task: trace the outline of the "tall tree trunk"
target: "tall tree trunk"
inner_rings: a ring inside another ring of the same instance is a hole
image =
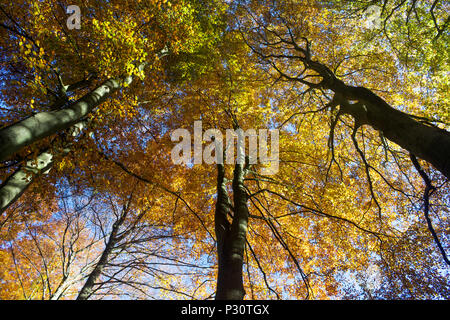
[[[20,198],[20,197],[32,183],[34,181],[35,177],[50,170],[54,163],[54,153],[49,148],[39,154],[35,159],[27,161],[26,163],[18,167],[15,172],[8,177],[0,186],[0,215],[13,203]],[[84,121],[81,121],[71,127],[68,133],[73,136],[78,135],[83,129],[85,125]],[[64,155],[70,152],[70,144],[66,143],[61,152]]]
[[[39,140],[61,131],[70,127],[78,122],[92,111],[97,106],[107,99],[112,93],[125,86],[130,84],[132,80],[131,75],[116,79],[110,79],[106,81],[101,85],[84,96],[68,107],[63,109],[47,112],[41,112],[23,120],[10,125],[0,130],[0,161],[5,160],[12,155],[23,148]],[[140,71],[145,64],[139,66]]]
[[[413,116],[395,109],[380,97],[367,88],[347,85],[341,80],[325,65],[311,59],[310,42],[303,48],[292,39],[282,41],[293,46],[296,51],[302,54],[294,57],[302,62],[307,69],[314,70],[323,79],[318,83],[309,82],[302,78],[289,76],[272,64],[281,75],[291,81],[297,81],[312,88],[329,89],[335,93],[334,99],[335,105],[341,105],[340,112],[348,114],[354,117],[356,126],[368,125],[379,131],[388,139],[418,157],[430,163],[445,176],[450,179],[450,133],[445,130],[419,122]],[[271,54],[267,56],[253,47],[252,49],[265,59],[272,58]],[[351,101],[358,101],[352,104]]]
[[[133,230],[134,226],[130,228],[119,233],[121,227],[124,223],[128,215],[133,195],[133,191],[129,197],[127,203],[123,205],[122,211],[120,215],[115,222],[112,227],[111,233],[100,258],[91,272],[87,280],[77,296],[77,300],[87,300],[94,292],[95,286],[103,271],[107,265],[115,248],[117,244],[129,234]],[[141,214],[140,213],[134,223],[136,223],[142,218],[146,211],[145,209]]]
[[[50,169],[53,164],[53,156],[50,151],[45,151],[38,155],[36,159],[27,161],[26,164],[22,165],[0,185],[0,214],[1,214],[22,195],[32,182],[35,176]]]
[[[117,241],[116,237],[118,233],[120,227],[123,221],[122,217],[120,220],[116,221],[113,226],[111,234],[99,260],[90,274],[84,285],[77,296],[77,300],[87,300],[93,294],[95,285],[102,273],[109,260],[111,254]]]
[[[246,172],[246,167],[244,163],[236,163],[232,185],[234,202],[232,224],[228,222],[227,215],[231,207],[226,188],[226,184],[223,165],[218,165],[218,195],[216,204],[215,221],[215,230],[217,239],[218,259],[218,272],[216,298],[218,300],[242,300],[245,295],[243,283],[243,267],[248,219],[247,194],[244,185],[244,179]]]
[[[111,237],[107,245],[100,258],[93,270],[90,274],[87,280],[77,296],[77,300],[86,300],[93,294],[95,285],[106,265],[109,259],[110,254],[111,254],[114,243],[111,242]]]
[[[217,242],[218,271],[217,280],[216,299],[232,299],[230,292],[235,288],[239,288],[239,280],[234,280],[232,284],[228,278],[231,276],[231,272],[236,273],[235,271],[230,270],[229,263],[228,242],[230,230],[230,225],[227,216],[231,208],[231,204],[228,196],[225,176],[225,172],[223,164],[218,164],[217,195],[215,214],[215,231]]]
[[[337,78],[329,68],[317,62],[310,61],[308,66],[316,71],[324,78],[320,85],[324,88],[332,90],[335,94],[335,103],[341,106],[340,112],[344,114],[350,114],[355,120],[357,126],[364,125],[368,125],[379,131],[388,139],[418,157],[430,163],[445,176],[450,179],[450,132],[433,126],[427,125],[418,121],[412,116],[396,109],[391,106],[383,99],[367,88],[347,85],[341,80]],[[358,101],[352,104],[351,101]]]

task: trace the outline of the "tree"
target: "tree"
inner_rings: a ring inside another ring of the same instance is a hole
[[[450,134],[445,130],[422,123],[410,115],[396,109],[391,106],[382,98],[359,83],[350,86],[337,77],[333,71],[323,63],[314,59],[311,50],[311,42],[300,26],[294,26],[277,13],[271,17],[269,12],[265,17],[271,20],[265,23],[255,18],[254,23],[258,26],[252,30],[257,42],[252,48],[254,52],[264,59],[285,79],[298,82],[306,87],[306,91],[316,90],[333,93],[333,97],[329,102],[328,108],[334,111],[338,105],[335,123],[339,121],[340,115],[349,114],[354,118],[355,123],[354,132],[361,126],[368,125],[383,133],[384,137],[396,143],[413,154],[431,163],[449,179],[450,173],[450,155],[441,149],[450,150]],[[284,59],[291,60],[302,65],[294,67],[301,70],[296,74],[282,70],[277,64],[277,60]]]
[[[100,2],[86,11],[90,12],[82,34],[70,33],[63,21],[65,14],[65,7],[56,1],[43,4],[37,1],[12,4],[1,8],[3,22],[0,25],[5,34],[2,45],[4,57],[2,66],[5,78],[11,78],[15,81],[9,89],[21,97],[22,110],[16,112],[25,114],[27,118],[8,124],[9,113],[4,115],[7,125],[0,130],[0,140],[1,146],[0,161],[6,160],[29,145],[63,132],[86,119],[100,105],[115,92],[130,86],[134,76],[143,80],[145,76],[144,67],[151,69],[149,83],[145,85],[146,96],[151,96],[153,92],[159,92],[157,79],[163,79],[164,69],[160,60],[164,55],[194,52],[214,39],[216,30],[208,29],[204,14],[209,14],[215,10],[212,4],[210,12],[200,3],[189,4],[182,1],[176,3],[150,2],[127,8],[134,17],[134,21],[118,19],[117,12],[120,2],[105,8]],[[16,186],[12,177],[9,182],[19,189],[11,191],[7,186],[2,192],[2,211],[25,190],[27,185]],[[132,93],[126,98],[131,99],[128,110],[122,109],[102,110],[110,116],[123,115],[127,112],[133,113],[133,105],[136,101]],[[14,6],[28,8],[24,21],[18,21],[11,13],[18,10]],[[45,14],[52,14],[54,19],[47,29],[42,29],[40,25]],[[67,73],[69,79],[75,79],[79,74],[82,79],[67,85],[63,79]],[[221,13],[219,8],[216,16],[210,14],[211,24],[217,23],[214,19]],[[106,48],[121,48],[112,55]],[[27,84],[17,90],[16,85],[21,82]],[[23,168],[18,168],[16,175],[23,175]],[[165,31],[166,27],[173,29],[169,36]],[[93,83],[95,79],[104,79],[100,84]],[[59,61],[61,56],[66,56],[67,60]],[[9,93],[3,92],[7,102]],[[96,51],[105,53],[97,56]],[[177,14],[180,9],[183,14]],[[36,107],[36,102],[42,105]]]
[[[3,4],[0,23],[3,77],[10,80],[2,91],[0,136],[12,138],[6,149],[2,170],[0,232],[4,298],[41,298],[100,299],[105,297],[223,299],[448,298],[448,269],[448,131],[447,31],[446,14],[440,1],[387,2],[289,1],[138,1],[134,3],[93,1],[83,5],[80,31],[65,28],[65,7],[57,1]],[[22,145],[17,130],[38,118],[53,119],[67,113],[72,116],[54,125],[41,126],[47,133],[37,133]],[[232,145],[220,143],[230,129],[246,132],[248,143],[239,146],[241,152],[228,153]],[[172,134],[182,128],[185,141],[194,144],[181,164],[173,160],[178,142]],[[67,268],[69,243],[90,248],[88,261],[73,260]],[[380,26],[367,27],[368,6],[379,3]],[[273,158],[253,155],[255,137],[266,143]],[[41,29],[44,14],[54,17]],[[17,8],[26,8],[24,17],[15,15]],[[278,134],[263,138],[269,128]],[[279,149],[268,142],[279,138]],[[277,162],[276,171],[270,171],[272,160]],[[222,156],[224,163],[213,163]]]

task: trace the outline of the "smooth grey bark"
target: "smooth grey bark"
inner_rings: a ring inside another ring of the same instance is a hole
[[[306,60],[305,64],[312,69],[319,73],[323,77],[323,81],[317,86],[331,90],[335,93],[334,102],[336,105],[340,105],[340,114],[350,114],[355,120],[355,126],[368,125],[382,133],[384,137],[393,142],[418,157],[430,163],[445,176],[450,179],[450,133],[443,129],[425,124],[416,120],[413,116],[398,110],[389,105],[386,101],[367,88],[347,85],[341,80],[337,78],[329,68],[315,61]],[[356,100],[356,104],[351,102]]]
[[[119,229],[126,217],[126,213],[121,216],[121,218],[114,223],[111,233],[103,251],[98,261],[93,269],[89,275],[85,283],[77,296],[77,300],[87,300],[93,294],[96,282],[100,277],[108,262],[118,240],[117,237]]]
[[[82,279],[82,274],[80,273],[73,276],[73,277],[68,274],[64,275],[56,289],[49,298],[49,300],[59,300],[63,297],[65,293],[75,285],[79,283]]]
[[[61,131],[71,128],[72,132],[81,131],[83,127],[78,127],[83,121],[82,119],[92,111],[96,107],[108,98],[112,93],[125,86],[130,84],[132,80],[132,76],[128,76],[121,78],[108,80],[66,108],[58,110],[38,113],[30,117],[0,129],[0,161],[5,160],[16,152],[29,145],[39,140]],[[29,160],[26,165],[20,167],[0,185],[0,214],[21,196],[32,182],[34,175],[44,172],[50,169],[53,164],[53,155],[48,152],[44,152],[39,155],[35,162]],[[145,62],[139,66],[140,71],[145,66]]]
[[[305,78],[291,76],[283,72],[272,62],[272,66],[284,77],[290,81],[297,81],[312,88],[323,89],[328,89],[334,92],[334,106],[341,105],[340,114],[350,114],[355,120],[355,126],[368,125],[382,133],[384,137],[400,146],[414,155],[430,163],[445,176],[450,179],[450,132],[418,121],[415,117],[394,108],[372,91],[364,87],[347,85],[341,80],[325,65],[311,59],[310,42],[303,38],[306,42],[306,49],[299,45],[293,37],[292,30],[288,27],[290,39],[283,39],[278,34],[274,34],[282,42],[293,47],[292,48],[301,55],[270,54],[266,55],[253,47],[249,45],[252,50],[265,59],[280,58],[286,58],[299,60],[304,64],[305,70],[309,69],[318,73],[322,79],[319,83],[306,81]],[[271,47],[269,40],[265,46]]]
[[[0,185],[0,215],[25,192],[34,179],[34,176],[46,171],[50,169],[53,164],[53,156],[50,151],[45,151],[38,155],[36,159],[27,161],[24,165],[21,166]]]
[[[96,281],[98,280],[106,265],[109,259],[109,257],[114,247],[114,237],[111,235],[105,248],[99,260],[80,291],[78,297],[77,295],[77,300],[86,300],[93,294]]]
[[[60,110],[45,112],[40,112],[21,121],[12,124],[0,130],[0,161],[5,160],[24,147],[53,134],[69,128],[78,122],[87,115],[97,106],[107,99],[112,93],[125,86],[130,84],[132,80],[131,76],[121,78],[108,80],[84,96],[68,107]]]
[[[50,300],[60,300],[66,292],[69,289],[78,282],[80,281],[80,276],[79,276],[74,279],[70,281],[65,280],[61,283],[60,284],[52,295],[49,299]]]
[[[218,169],[217,198],[215,216],[215,229],[217,241],[218,268],[216,300],[241,300],[245,297],[245,292],[243,284],[243,267],[249,211],[247,205],[248,197],[244,185],[244,178],[247,171],[247,164],[242,161],[237,161],[234,169],[232,186],[234,203],[234,207],[231,206],[226,187],[225,171],[223,165],[219,164]],[[233,211],[232,222],[230,223],[227,218],[231,209]],[[244,154],[242,149],[242,155]]]
[[[47,149],[39,154],[36,159],[28,160],[25,164],[18,167],[15,172],[8,177],[0,186],[0,215],[12,204],[20,198],[20,197],[34,181],[35,177],[43,173],[46,173],[50,170],[54,163],[54,155],[50,149]],[[84,121],[81,121],[70,128],[69,133],[73,136],[78,135],[83,129],[85,125]],[[70,152],[70,147],[67,143],[64,148],[60,152],[63,154]]]

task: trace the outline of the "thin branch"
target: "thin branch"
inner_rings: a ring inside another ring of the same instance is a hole
[[[430,205],[429,200],[431,192],[436,189],[432,184],[430,179],[419,163],[417,159],[414,155],[410,153],[410,158],[415,168],[418,172],[422,178],[425,184],[425,188],[423,198],[425,219],[426,219],[428,227],[432,235],[434,240],[440,251],[446,264],[450,266],[450,262],[436,232],[433,227],[432,222],[429,216],[429,209]]]

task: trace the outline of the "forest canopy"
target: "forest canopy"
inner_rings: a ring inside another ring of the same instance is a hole
[[[449,2],[437,0],[235,0],[109,0],[20,0],[0,3],[0,300],[112,299],[450,299],[450,192]]]

